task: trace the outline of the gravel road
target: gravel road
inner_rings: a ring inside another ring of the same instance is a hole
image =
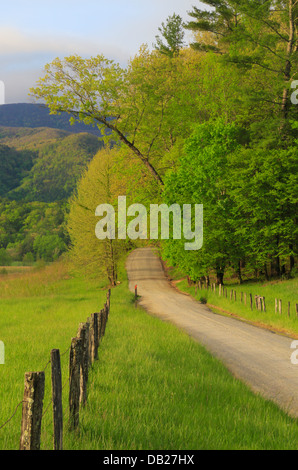
[[[140,303],[148,312],[174,324],[200,343],[223,362],[233,375],[246,383],[251,389],[276,403],[294,417],[298,417],[298,365],[291,364],[291,356],[293,352],[291,345],[293,339],[273,333],[268,330],[251,325],[236,319],[215,314],[204,305],[181,293],[171,286],[164,273],[162,265],[155,251],[150,248],[142,248],[136,250],[129,255],[126,266],[129,280],[129,288],[133,292],[137,283],[138,293],[141,297]]]

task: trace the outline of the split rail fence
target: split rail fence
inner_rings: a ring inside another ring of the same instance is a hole
[[[240,297],[240,302],[245,304],[249,306],[251,310],[255,309],[260,311],[267,312],[266,298],[264,296],[248,294],[245,292],[240,292],[237,298],[237,292],[235,289],[231,289],[229,293],[228,290],[225,286],[214,284],[216,283],[209,284],[206,282],[199,281],[195,289],[203,290],[203,289],[207,290],[211,289],[212,292],[216,293],[220,296],[228,298],[232,301],[236,301]],[[283,304],[281,299],[275,299],[275,313],[282,315],[283,313]],[[291,303],[287,301],[286,307],[286,311],[289,318],[293,315],[293,311],[291,314]],[[296,302],[295,307],[295,312],[294,314],[298,320],[298,305]]]
[[[107,300],[101,312],[92,314],[85,323],[80,323],[76,337],[72,338],[70,347],[63,354],[69,353],[69,376],[67,382],[69,386],[68,409],[69,407],[68,427],[71,432],[79,428],[80,410],[87,402],[87,395],[88,375],[90,367],[98,358],[98,351],[101,340],[105,334],[110,311],[111,290],[109,289],[107,295]],[[45,387],[45,370],[38,372],[26,372],[25,376],[23,400],[19,404],[11,417],[2,425],[0,429],[10,422],[16,413],[18,407],[22,404],[22,415],[20,445],[19,450],[40,450],[41,440],[42,419],[44,415],[43,406]],[[51,367],[51,379],[52,397],[51,401],[53,416],[53,450],[63,450],[63,431],[64,427],[63,418],[62,391],[61,355],[59,349],[52,349],[49,363]]]

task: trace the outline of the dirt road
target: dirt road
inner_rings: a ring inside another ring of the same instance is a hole
[[[247,383],[253,390],[274,401],[293,416],[298,417],[298,365],[291,364],[291,356],[293,352],[291,348],[292,339],[276,334],[264,329],[253,326],[233,318],[223,316],[212,313],[207,307],[180,293],[172,287],[166,278],[160,260],[151,248],[140,248],[131,253],[127,262],[127,269],[129,281],[129,288],[133,293],[136,283],[138,287],[138,293],[141,297],[140,304],[149,312],[175,324],[203,345],[223,362],[233,375]]]

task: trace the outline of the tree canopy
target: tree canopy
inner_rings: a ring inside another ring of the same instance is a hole
[[[184,240],[160,241],[163,257],[181,268],[192,280],[215,273],[218,282],[223,282],[227,267],[232,268],[241,282],[244,268],[258,275],[270,276],[294,275],[297,256],[297,194],[297,149],[298,109],[293,99],[293,84],[297,74],[298,56],[297,27],[298,3],[293,0],[206,0],[207,11],[196,5],[190,13],[191,20],[185,26],[178,15],[169,16],[159,29],[160,34],[152,51],[144,44],[125,68],[101,55],[87,59],[75,55],[54,61],[46,66],[44,75],[32,91],[33,96],[44,101],[52,113],[68,113],[72,120],[105,129],[105,151],[97,156],[78,187],[77,199],[72,200],[69,228],[73,242],[73,253],[87,265],[90,254],[105,259],[110,281],[115,282],[116,253],[123,245],[99,244],[94,234],[94,206],[105,200],[114,202],[123,190],[130,201],[143,203],[147,208],[151,203],[204,204],[204,246],[197,252],[184,252]],[[192,47],[183,46],[184,26],[194,33]],[[103,190],[102,177],[114,188],[109,194]],[[88,249],[82,245],[89,236]]]

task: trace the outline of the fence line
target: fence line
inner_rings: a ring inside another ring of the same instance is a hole
[[[195,288],[196,295],[198,290],[210,290],[215,293],[218,293],[218,295],[230,299],[230,301],[237,301],[237,294],[235,289],[231,289],[229,297],[228,296],[228,289],[221,284],[217,285],[213,283],[209,285],[206,281],[203,285],[202,281],[198,281]],[[249,305],[251,310],[254,310],[254,304],[256,310],[261,311],[266,313],[268,311],[266,302],[266,298],[264,296],[256,295],[255,294],[253,302],[253,295],[250,293],[240,292],[240,302],[247,305],[247,295],[249,298]],[[283,314],[282,306],[282,299],[275,299],[275,313]],[[291,303],[287,301],[287,314],[290,319],[291,316]],[[295,315],[298,320],[298,305],[296,302],[295,307]]]
[[[24,393],[23,400],[18,403],[13,413],[0,427],[1,430],[12,420],[20,406],[23,405],[20,444],[20,450],[40,450],[41,441],[41,426],[43,418],[52,405],[53,413],[53,450],[63,450],[63,420],[64,416],[62,404],[62,392],[68,384],[69,390],[68,429],[75,430],[79,427],[79,416],[80,408],[86,404],[87,398],[88,370],[98,359],[98,351],[100,343],[105,333],[110,310],[111,289],[107,293],[107,300],[101,312],[92,314],[85,323],[80,323],[77,336],[71,339],[71,344],[62,355],[59,349],[53,349],[49,360],[41,372],[25,372]],[[45,384],[45,371],[51,363],[52,393],[52,398],[43,412],[43,407]],[[69,377],[62,386],[61,357],[69,353]]]

